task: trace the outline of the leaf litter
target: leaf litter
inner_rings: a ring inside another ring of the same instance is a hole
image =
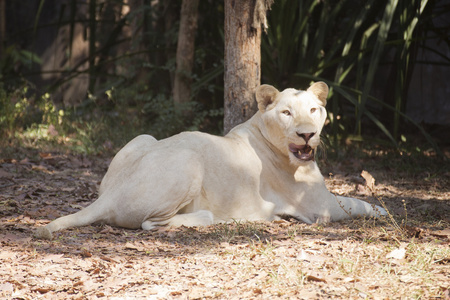
[[[392,219],[377,220],[361,219],[325,224],[304,224],[289,220],[269,222],[237,222],[198,228],[164,228],[151,232],[97,225],[71,229],[56,233],[53,241],[39,240],[32,237],[33,230],[60,216],[75,212],[95,200],[99,183],[110,161],[101,157],[89,157],[55,153],[41,153],[33,158],[0,158],[0,244],[0,298],[13,299],[95,299],[99,298],[194,299],[263,299],[286,298],[311,299],[337,298],[346,299],[384,299],[425,298],[448,299],[450,276],[450,249],[448,176],[421,182],[407,176],[400,179],[387,178],[381,173],[366,173],[361,177],[346,172],[344,167],[333,168],[343,172],[326,177],[327,187],[334,193],[357,197],[378,205],[377,198],[381,197],[392,215]],[[393,224],[394,220],[401,232]]]

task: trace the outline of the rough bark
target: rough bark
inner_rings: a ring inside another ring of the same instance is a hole
[[[176,60],[176,68],[173,91],[174,103],[176,104],[185,103],[190,100],[191,92],[191,76],[194,62],[195,42],[195,36],[197,28],[198,8],[199,0],[183,0],[182,4],[180,20],[180,27],[178,37]]]
[[[225,0],[225,63],[224,86],[224,134],[228,132],[235,126],[247,120],[256,112],[257,108],[256,102],[254,96],[255,89],[260,85],[261,71],[260,65],[261,57],[260,49],[261,37],[261,24],[266,25],[265,12],[270,6],[273,0]]]
[[[89,55],[88,59],[89,63],[89,84],[88,91],[93,95],[95,91],[96,77],[96,34],[97,29],[96,14],[97,16],[96,9],[97,11],[96,2],[98,0],[89,0],[89,19],[88,23],[89,29]]]
[[[5,10],[6,6],[5,4],[5,0],[0,0],[0,58],[3,58],[4,52],[4,43],[6,39],[6,17]]]

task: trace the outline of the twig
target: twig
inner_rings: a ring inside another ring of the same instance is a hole
[[[0,185],[0,189],[11,186],[16,185],[14,183],[10,183],[8,184]]]

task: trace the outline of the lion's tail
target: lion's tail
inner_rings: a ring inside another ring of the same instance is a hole
[[[87,207],[73,214],[61,217],[53,221],[45,226],[37,228],[34,234],[37,238],[48,239],[53,239],[53,232],[64,229],[72,227],[76,227],[88,225],[97,222],[102,221],[105,213],[101,206],[101,197]]]

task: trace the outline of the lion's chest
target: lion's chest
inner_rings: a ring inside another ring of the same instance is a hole
[[[322,190],[326,190],[323,183],[323,178],[315,164],[308,166],[299,168],[295,173],[288,172],[274,166],[270,167],[266,166],[261,174],[260,183],[260,192],[261,196],[265,201],[269,201],[275,204],[276,213],[282,212],[286,213],[301,210],[305,206],[309,206],[314,202],[316,198],[320,196]]]

